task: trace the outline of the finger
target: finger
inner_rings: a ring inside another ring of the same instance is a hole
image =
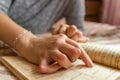
[[[58,32],[60,28],[60,26],[54,26],[52,30],[52,34],[54,35],[59,33]]]
[[[66,33],[69,38],[70,38],[75,34],[77,30],[76,26],[72,25],[69,27],[68,28]]]
[[[67,40],[66,38],[66,43],[67,43],[77,48],[79,48],[79,46],[77,42],[73,40],[68,38]]]
[[[89,41],[90,41],[90,39],[86,37],[82,36],[84,37],[79,38],[77,41],[77,42],[81,42],[85,43]]]
[[[48,64],[52,64],[56,62],[52,59],[48,58],[47,60]]]
[[[86,66],[91,67],[93,66],[93,62],[92,61],[89,57],[85,51],[82,47],[80,47],[81,53],[80,57],[84,62],[86,65]]]
[[[89,38],[83,36],[82,32],[78,31],[70,38],[78,42],[85,42],[89,41]]]
[[[61,68],[61,66],[57,64],[53,64],[49,65],[46,60],[47,59],[42,59],[40,64],[39,67],[39,72],[42,73],[51,73],[55,72]]]
[[[67,29],[69,26],[67,25],[61,25],[59,29],[59,32],[57,33],[61,33],[65,34]]]
[[[59,65],[65,68],[69,68],[71,66],[71,62],[66,55],[59,51],[59,50],[55,50],[57,51],[53,52],[53,55],[51,55],[52,59],[53,59],[57,62],[58,62]]]
[[[76,61],[79,57],[81,53],[80,49],[73,46],[69,44],[63,44],[63,46],[61,46],[59,50],[63,53],[67,55],[70,61],[72,62]]]
[[[81,34],[83,33],[77,30],[73,36],[72,35],[71,39],[76,40],[84,35]]]

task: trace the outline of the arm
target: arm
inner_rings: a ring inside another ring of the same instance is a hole
[[[15,44],[13,43],[17,35],[18,35],[24,32],[25,29],[23,28],[19,25],[18,25],[13,21],[6,15],[4,14],[0,14],[0,40],[4,41],[6,43],[12,47],[14,48],[14,45],[16,45],[15,49],[19,52],[21,56],[22,56],[29,61],[35,64],[40,64],[40,68],[39,69],[40,73],[48,73],[57,71],[57,70],[62,67],[55,65],[55,68],[54,66],[49,68],[50,67],[47,67],[47,65],[43,65],[46,63],[47,64],[49,63],[46,60],[45,63],[43,63],[42,64],[42,60],[44,61],[44,59],[42,59],[40,61],[40,57],[43,57],[42,54],[45,55],[42,53],[45,53],[44,51],[46,51],[46,48],[44,49],[39,46],[42,45],[42,46],[43,47],[46,43],[44,42],[45,43],[45,44],[41,44],[42,42],[46,40],[43,40],[43,38],[39,38],[34,35],[30,33],[25,34],[20,37]],[[67,65],[61,64],[65,67],[67,67]],[[45,69],[42,67],[46,67],[46,68]],[[41,53],[37,53],[39,52],[41,51],[41,52]],[[43,49],[43,51],[42,51],[40,50]],[[33,47],[30,46],[32,45]],[[45,60],[47,59],[46,57]],[[38,47],[38,45],[39,43],[39,45]]]
[[[34,35],[33,34],[28,32],[20,37],[15,44],[16,46],[16,50],[26,59],[31,62],[35,64],[39,64],[39,69],[40,73],[50,73],[55,72],[62,67],[66,68],[70,67],[72,62],[76,61],[76,59],[80,58],[84,61],[87,66],[92,66],[92,63],[90,59],[86,53],[80,48],[76,42],[68,38],[64,35],[55,35],[48,37],[38,37]],[[22,33],[25,29],[18,25],[13,21],[6,15],[4,14],[0,14],[0,39],[4,41],[4,42],[8,44],[12,47],[14,47],[13,41],[15,40],[16,36]],[[54,64],[54,62],[57,62],[57,64]]]
[[[23,32],[25,29],[21,27],[21,26],[17,24],[13,21],[5,14],[0,14],[0,39],[11,46],[12,47],[14,47],[14,43],[13,43],[17,35]]]

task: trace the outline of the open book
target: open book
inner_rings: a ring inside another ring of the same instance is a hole
[[[1,60],[6,67],[11,70],[14,74],[15,75],[21,80],[120,80],[120,50],[120,46],[106,45],[101,44],[87,43],[83,43],[85,44],[80,44],[86,51],[90,57],[94,62],[94,67],[90,68],[86,67],[84,64],[81,60],[77,60],[77,61],[73,63],[72,67],[71,67],[68,69],[63,69],[58,71],[58,72],[50,74],[42,74],[38,73],[38,66],[35,65],[30,63],[21,57],[15,56],[5,56],[1,58]]]

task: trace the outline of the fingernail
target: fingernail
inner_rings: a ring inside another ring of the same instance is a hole
[[[93,63],[91,59],[90,58],[88,62],[87,63],[88,68],[89,67],[93,67]]]

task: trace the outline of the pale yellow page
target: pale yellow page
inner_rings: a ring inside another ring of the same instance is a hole
[[[96,64],[95,63],[93,68],[89,68],[85,66],[81,60],[77,60],[73,65],[72,67],[68,69],[64,69],[59,71],[55,73],[49,74],[41,74],[37,72],[38,68],[37,66],[32,64],[28,62],[22,58],[21,57],[9,56],[5,56],[7,57],[2,57],[1,61],[21,80],[120,80],[119,75],[120,77],[120,71],[118,70],[117,70],[107,67]]]
[[[120,69],[120,46],[107,45],[103,44],[88,43],[83,43],[85,44],[80,44],[85,50],[93,61],[99,63],[104,64],[109,66],[114,67],[118,69]]]

